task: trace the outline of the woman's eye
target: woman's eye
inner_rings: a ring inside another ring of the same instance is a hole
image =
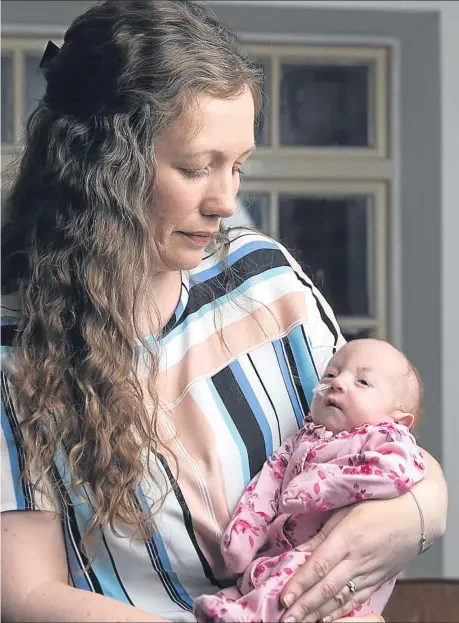
[[[188,177],[192,179],[198,179],[206,176],[208,173],[207,169],[183,169],[182,167],[181,171]]]
[[[324,379],[328,379],[333,378],[336,376],[333,373],[329,372],[328,372],[324,374],[322,378]]]

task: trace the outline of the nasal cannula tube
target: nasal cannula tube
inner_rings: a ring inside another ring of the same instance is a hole
[[[321,394],[331,387],[331,384],[329,383],[318,383],[314,389],[313,390],[314,395],[316,393]]]

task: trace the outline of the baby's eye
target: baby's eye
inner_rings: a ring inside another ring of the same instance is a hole
[[[358,382],[363,385],[367,387],[371,387],[371,384],[365,379],[357,379]]]
[[[335,374],[331,372],[327,372],[323,375],[322,379],[327,379],[334,378],[335,376]]]

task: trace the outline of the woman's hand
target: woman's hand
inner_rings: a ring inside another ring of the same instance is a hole
[[[373,614],[369,614],[361,617],[347,617],[336,620],[335,623],[343,623],[347,622],[351,623],[361,623],[380,622],[384,623],[384,618],[378,615]]]
[[[358,605],[367,601],[374,591],[391,578],[395,576],[413,560],[419,552],[420,533],[418,510],[411,496],[408,494],[391,500],[366,501],[336,512],[315,537],[298,549],[313,552],[311,558],[294,574],[281,593],[281,601],[289,607],[282,617],[282,621],[314,622],[321,619],[332,621],[346,616]],[[356,585],[356,592],[352,595],[347,585],[350,580]],[[288,601],[289,594],[294,596]]]
[[[368,501],[337,511],[315,537],[299,549],[312,552],[312,556],[292,577],[282,590],[281,599],[289,608],[283,616],[282,621],[292,620],[309,622],[325,618],[328,622],[345,616],[359,604],[365,602],[377,588],[403,570],[419,553],[421,534],[419,511],[410,493],[390,500]],[[423,450],[424,457],[427,462],[427,473],[424,479],[412,488],[423,511],[428,545],[445,533],[447,506],[447,491],[443,473],[437,461]],[[347,584],[351,580],[357,589],[352,597]],[[284,602],[288,593],[294,595],[290,603]]]

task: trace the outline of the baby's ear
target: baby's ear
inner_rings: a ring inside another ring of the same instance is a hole
[[[398,409],[395,413],[395,419],[396,423],[404,425],[408,428],[410,429],[412,426],[414,422],[414,418],[413,414],[404,412]]]

